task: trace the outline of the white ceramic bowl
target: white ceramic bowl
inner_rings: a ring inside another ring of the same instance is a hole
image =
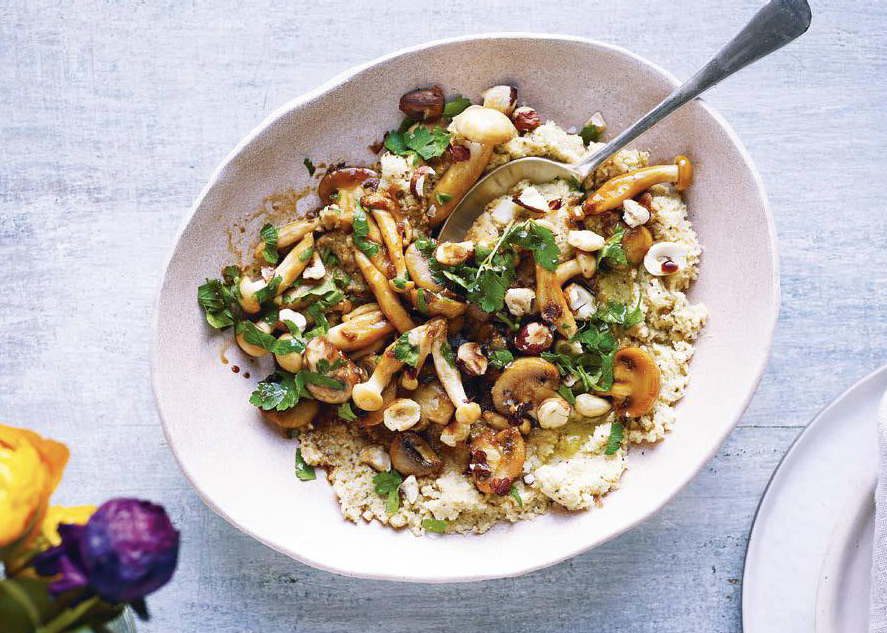
[[[705,248],[699,280],[689,295],[708,304],[711,316],[692,364],[692,380],[673,432],[656,447],[634,451],[619,490],[605,497],[602,507],[574,514],[556,510],[533,521],[499,525],[483,536],[418,537],[372,524],[355,525],[341,518],[335,496],[323,477],[306,484],[294,477],[294,445],[267,426],[247,400],[256,381],[270,372],[270,366],[248,362],[234,346],[227,352],[232,361],[253,374],[249,381],[220,363],[220,353],[232,333],[217,334],[207,326],[196,300],[196,288],[230,261],[228,228],[237,221],[248,228],[243,245],[253,241],[264,219],[251,214],[271,192],[312,185],[301,160],[368,164],[374,159],[367,147],[400,122],[396,104],[402,92],[436,83],[449,94],[462,93],[476,99],[483,89],[498,82],[518,86],[519,97],[565,127],[580,126],[595,110],[603,112],[612,134],[636,119],[678,84],[669,73],[626,50],[586,39],[531,34],[496,34],[439,41],[395,53],[347,72],[277,110],[244,139],[220,165],[192,207],[165,269],[153,316],[151,358],[153,388],[168,442],[183,470],[207,504],[234,525],[273,548],[312,566],[351,576],[430,582],[466,581],[517,575],[550,565],[601,544],[642,521],[673,497],[707,462],[737,422],[756,388],[768,356],[780,302],[775,233],[763,186],[752,161],[726,122],[701,100],[690,104],[640,139],[634,146],[651,150],[653,159],[669,160],[679,152],[692,156],[697,178],[686,194],[693,223]],[[317,204],[312,195],[301,204]]]

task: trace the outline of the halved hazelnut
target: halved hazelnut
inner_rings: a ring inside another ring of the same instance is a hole
[[[488,361],[482,352],[481,347],[477,342],[466,342],[459,346],[456,356],[456,360],[458,365],[463,372],[472,376],[478,376],[482,375],[486,372],[488,365]]]
[[[435,175],[435,171],[430,167],[423,165],[413,172],[410,183],[410,189],[412,194],[417,198],[426,198],[425,188],[427,177]]]
[[[553,342],[553,336],[549,328],[544,324],[537,322],[531,322],[523,326],[515,337],[514,344],[517,349],[527,354],[534,355],[538,355],[550,348]]]
[[[400,100],[399,105],[399,109],[407,116],[418,121],[426,121],[439,119],[443,112],[445,103],[443,93],[440,87],[435,86],[431,88],[421,89],[414,90],[403,95]]]
[[[587,393],[576,395],[576,401],[574,406],[577,413],[583,417],[588,418],[594,418],[602,416],[608,413],[612,408],[611,403],[606,399]]]
[[[567,423],[572,412],[572,407],[563,397],[557,396],[553,396],[544,400],[537,409],[536,414],[540,427],[547,429],[556,428],[563,426]]]
[[[649,412],[659,394],[660,388],[660,372],[652,358],[642,349],[635,347],[626,347],[617,351],[614,357],[614,381],[609,393],[614,399],[614,409],[618,414],[630,417],[639,417]]]
[[[535,187],[527,187],[521,192],[512,197],[512,201],[523,208],[535,213],[544,214],[550,211],[548,202]]]
[[[645,257],[653,244],[652,234],[645,226],[639,226],[626,231],[622,239],[621,244],[625,253],[627,262],[632,265],[637,265],[644,261]]]
[[[528,106],[524,106],[514,110],[511,116],[514,125],[519,131],[524,132],[533,131],[541,125],[541,121],[538,115],[534,109]]]
[[[481,492],[503,496],[509,493],[513,481],[520,476],[526,456],[525,444],[519,429],[510,428],[494,434],[492,431],[486,431],[474,439],[470,445],[470,458],[469,467],[476,486]]]
[[[434,257],[440,264],[448,266],[454,266],[465,262],[473,255],[475,246],[474,242],[470,241],[462,242],[442,242],[435,248]]]
[[[389,451],[393,467],[403,475],[410,475],[423,476],[432,474],[438,471],[442,465],[442,460],[422,437],[416,433],[408,431],[401,433],[396,433],[391,443]]]
[[[490,88],[482,93],[483,102],[483,106],[497,110],[508,116],[514,111],[517,99],[517,88],[505,85],[498,85]]]
[[[421,413],[420,405],[415,401],[409,398],[400,398],[393,401],[385,410],[383,416],[383,420],[386,427],[393,431],[404,431],[413,427],[420,421]]]

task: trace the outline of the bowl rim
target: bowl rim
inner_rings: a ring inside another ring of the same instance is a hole
[[[483,40],[535,40],[569,42],[598,48],[627,57],[644,67],[659,74],[676,88],[680,83],[674,75],[659,65],[623,47],[591,38],[569,35],[520,31],[505,31],[474,34],[431,40],[397,50],[346,69],[320,85],[286,102],[274,110],[253,127],[218,164],[180,223],[157,282],[150,321],[150,377],[154,401],[166,442],[179,467],[204,504],[230,524],[270,548],[304,564],[343,576],[380,580],[432,583],[469,582],[518,576],[551,566],[588,551],[613,539],[650,518],[669,502],[695,477],[717,452],[738,423],[756,392],[770,358],[781,305],[781,290],[777,234],[771,207],[762,178],[749,152],[725,118],[703,98],[695,99],[723,130],[750,172],[760,198],[766,221],[766,230],[770,244],[772,277],[770,281],[774,296],[772,308],[768,316],[767,335],[761,359],[755,369],[752,387],[744,397],[730,423],[724,426],[712,448],[685,477],[681,477],[662,500],[641,512],[638,517],[621,528],[603,536],[592,538],[566,552],[562,552],[542,563],[523,567],[518,566],[504,573],[466,573],[448,576],[396,575],[383,572],[368,573],[357,568],[346,568],[328,564],[317,556],[292,550],[283,545],[271,541],[241,525],[204,492],[172,441],[160,397],[158,335],[161,292],[182,237],[209,192],[217,183],[222,173],[240,153],[272,124],[296,108],[308,103],[371,68],[393,59],[440,46]]]

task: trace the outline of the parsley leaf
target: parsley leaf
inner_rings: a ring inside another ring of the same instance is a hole
[[[443,116],[450,118],[454,117],[469,107],[471,104],[470,100],[460,95],[445,104],[443,111]]]
[[[510,330],[515,331],[519,330],[519,322],[517,322],[507,313],[503,311],[495,313],[495,318],[503,322]]]
[[[358,416],[355,414],[350,405],[350,402],[345,402],[338,407],[337,412],[338,417],[343,420],[348,421],[354,421],[358,419]]]
[[[419,347],[410,343],[409,338],[409,333],[404,333],[395,342],[394,354],[396,359],[412,367],[417,367],[419,359]]]
[[[207,279],[206,283],[198,287],[198,302],[204,309],[207,322],[215,329],[224,329],[235,324],[235,315],[239,315],[239,307],[231,289],[218,279]]]
[[[614,455],[621,447],[622,442],[624,438],[624,428],[622,423],[618,421],[613,421],[611,424],[611,430],[607,442],[605,450],[605,455]]]
[[[572,391],[569,387],[562,383],[561,383],[557,390],[560,395],[571,404],[575,404],[576,399]]]
[[[307,170],[309,174],[309,176],[313,176],[316,170],[315,166],[310,159],[306,157],[303,161],[303,164]]]
[[[611,300],[608,301],[606,306],[599,307],[591,318],[604,323],[617,325],[623,330],[628,329],[642,322],[645,317],[641,308],[641,297],[639,297],[637,305],[631,310],[624,304]]]
[[[442,126],[436,126],[430,130],[425,127],[418,127],[412,132],[398,130],[390,132],[385,142],[385,147],[393,153],[406,156],[416,154],[426,160],[436,157],[441,156],[450,144],[451,136]]]
[[[295,457],[295,472],[297,477],[302,481],[316,480],[316,475],[313,467],[307,464],[302,457],[301,450],[297,449]]]
[[[261,237],[265,245],[262,255],[267,263],[275,264],[279,261],[278,244],[278,229],[269,223],[263,226],[260,232]]]
[[[301,373],[293,374],[282,370],[278,370],[257,384],[256,390],[252,394],[249,400],[250,403],[266,411],[271,410],[283,411],[296,405],[301,397],[310,397],[304,386],[304,378]]]
[[[277,294],[277,290],[282,280],[282,277],[276,276],[270,280],[267,284],[255,292],[254,295],[255,300],[260,304],[262,304],[273,298]]]
[[[583,127],[579,134],[586,146],[591,141],[597,142],[600,138],[601,132],[597,126],[589,123],[589,124]]]
[[[383,497],[387,496],[386,507],[386,511],[389,515],[395,513],[399,507],[399,497],[398,490],[403,481],[402,475],[392,468],[391,470],[379,472],[373,477],[376,493]]]
[[[344,389],[344,384],[337,380],[309,370],[301,370],[298,375],[302,377],[306,385],[311,384],[336,390],[340,390]]]
[[[614,230],[612,235],[607,239],[603,248],[598,251],[597,256],[597,262],[599,265],[606,259],[610,265],[627,264],[626,255],[621,243],[625,230],[623,226],[617,226]]]
[[[441,354],[450,366],[454,368],[457,366],[454,354],[451,346],[449,341],[445,340],[441,342],[440,349]]]
[[[245,342],[259,347],[274,354],[285,355],[296,352],[301,352],[305,350],[305,345],[303,341],[297,338],[291,338],[280,340],[276,339],[274,336],[263,331],[250,321],[245,320],[237,323],[236,330],[238,334],[242,334]]]
[[[439,533],[445,533],[448,526],[448,522],[444,520],[430,519],[425,519],[422,523],[423,528],[430,532]]]
[[[437,202],[442,205],[446,203],[452,199],[452,196],[448,194],[444,193],[437,193],[436,196]]]
[[[311,247],[299,255],[299,261],[302,262],[308,261],[314,254],[314,247]]]
[[[369,232],[369,226],[366,214],[362,206],[358,202],[355,206],[353,214],[353,236],[354,244],[368,257],[372,257],[379,252],[379,245],[374,242],[367,239]]]
[[[518,505],[518,506],[523,507],[523,501],[515,484],[513,483],[511,484],[510,493],[509,491],[510,496],[514,498]]]
[[[428,314],[429,310],[425,296],[425,290],[420,288],[417,292],[417,306],[418,310],[424,314]]]
[[[491,352],[489,356],[489,361],[495,368],[503,368],[510,363],[514,361],[514,356],[508,349],[498,349]]]
[[[547,270],[555,271],[560,254],[552,231],[546,227],[532,221],[527,221],[513,228],[507,239],[511,243],[532,251],[535,262]]]

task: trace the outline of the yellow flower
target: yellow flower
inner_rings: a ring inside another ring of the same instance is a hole
[[[46,439],[31,431],[0,424],[0,549],[24,541],[34,533],[42,520],[52,493],[58,485],[69,455],[68,449],[62,444]]]
[[[61,538],[57,531],[60,524],[68,524],[85,525],[96,510],[96,506],[87,505],[85,506],[73,506],[69,507],[59,506],[53,506],[49,507],[41,526],[41,537],[45,539],[51,548],[61,544]]]

